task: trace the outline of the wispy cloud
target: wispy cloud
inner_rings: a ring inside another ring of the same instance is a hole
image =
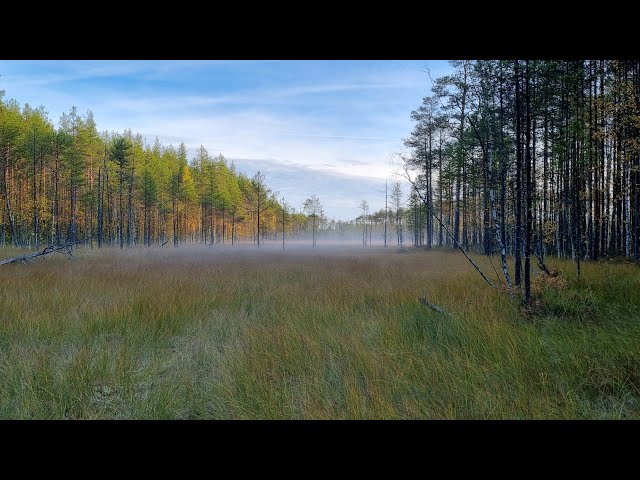
[[[190,74],[195,70],[204,70],[214,68],[227,68],[235,66],[247,65],[247,61],[222,60],[162,61],[138,61],[134,60],[122,61],[113,60],[51,61],[25,61],[14,62],[0,60],[0,68],[9,65],[21,64],[20,73],[12,73],[6,74],[6,87],[11,88],[17,85],[28,86],[42,86],[69,83],[80,80],[92,80],[106,78],[136,78],[150,81],[155,80],[169,81],[183,78],[185,74]],[[11,72],[14,68],[2,68]]]
[[[356,91],[402,89],[410,87],[415,88],[421,86],[425,82],[417,82],[405,83],[400,82],[396,83],[350,83],[325,85],[321,84],[315,85],[300,85],[287,88],[255,89],[234,92],[230,94],[211,96],[182,96],[168,95],[156,97],[147,97],[143,98],[130,96],[114,98],[109,101],[114,107],[139,112],[156,112],[162,110],[176,110],[188,108],[203,108],[215,106],[233,105],[237,106],[281,104],[288,100],[309,96],[317,96],[334,93]]]
[[[126,63],[108,62],[100,64],[84,63],[70,63],[69,68],[65,68],[63,72],[57,73],[42,73],[36,74],[31,73],[38,68],[37,62],[31,61],[25,63],[28,68],[26,73],[15,74],[11,74],[6,75],[6,88],[10,89],[20,86],[52,86],[56,84],[70,83],[79,80],[131,75],[144,69],[143,65],[138,65],[133,62]],[[49,62],[55,66],[55,62]],[[58,64],[58,69],[62,66]]]
[[[340,139],[373,140],[392,141],[396,139],[381,137],[377,137],[355,136],[333,135],[311,134],[289,133],[283,133],[283,135],[288,136],[300,137],[315,138]]]

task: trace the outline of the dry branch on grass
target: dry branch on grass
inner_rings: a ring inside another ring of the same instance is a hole
[[[415,193],[418,195],[429,212],[438,222],[442,227],[445,233],[450,237],[454,244],[463,254],[487,283],[493,288],[497,288],[495,284],[489,279],[462,247],[443,222],[440,216],[436,215],[436,214],[431,207],[428,202],[416,187],[415,182],[412,180],[408,171],[405,166],[404,176],[407,180],[414,188]],[[403,156],[399,154],[396,154],[401,158],[406,162]]]
[[[534,253],[538,260],[538,265],[541,270],[548,275],[552,275],[550,271],[549,271],[544,263],[543,258],[536,252],[534,252]]]
[[[433,303],[427,300],[426,296],[426,292],[423,297],[419,297],[419,300],[422,304],[443,315],[448,316],[448,314],[445,310]]]
[[[33,254],[27,255],[23,255],[3,260],[0,261],[0,266],[13,263],[27,263],[36,258],[57,252],[69,255],[73,258],[72,250],[72,246],[70,243],[69,245],[59,246],[49,246],[39,252]]]

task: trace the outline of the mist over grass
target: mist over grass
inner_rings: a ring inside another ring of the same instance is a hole
[[[583,278],[575,280],[573,263],[548,259],[549,266],[560,271],[559,279],[534,277],[535,312],[529,316],[505,293],[489,288],[459,253],[356,245],[320,244],[315,249],[303,244],[272,242],[257,248],[252,245],[202,247],[113,249],[77,249],[74,259],[54,254],[27,265],[0,266],[0,418],[219,418],[223,419],[478,418],[640,418],[640,273],[636,265],[615,262],[583,263]],[[427,309],[416,300],[423,294],[450,314],[446,317]],[[476,256],[481,267],[495,278],[494,270],[486,258]],[[0,252],[3,259],[17,253],[7,248]]]

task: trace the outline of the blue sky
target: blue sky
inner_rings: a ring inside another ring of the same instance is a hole
[[[314,194],[319,196],[327,214],[337,219],[351,219],[359,214],[358,205],[365,198],[374,209],[384,208],[384,186],[386,178],[393,178],[392,153],[405,151],[401,140],[411,132],[410,113],[431,90],[426,68],[434,78],[449,72],[446,61],[195,61],[0,61],[0,90],[5,90],[6,97],[35,106],[43,105],[56,125],[61,113],[75,105],[81,113],[92,109],[99,130],[140,132],[151,143],[156,136],[166,145],[185,142],[191,157],[201,144],[213,155],[222,154],[235,162],[238,169],[252,176],[258,169],[265,173],[268,185],[298,210],[304,198]]]

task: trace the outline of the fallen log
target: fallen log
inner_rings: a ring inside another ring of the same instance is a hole
[[[0,266],[8,264],[17,263],[27,263],[36,258],[39,257],[58,252],[73,256],[72,251],[72,245],[65,245],[63,246],[49,246],[39,252],[32,254],[19,256],[3,260],[0,260]]]
[[[544,262],[541,256],[536,252],[534,252],[534,253],[538,260],[538,265],[540,269],[550,276],[553,276],[544,263]]]
[[[459,243],[455,236],[451,233],[447,227],[443,222],[441,216],[436,215],[428,201],[425,198],[420,192],[415,183],[411,178],[406,166],[405,168],[405,177],[410,184],[414,187],[414,191],[422,201],[430,214],[437,220],[444,231],[452,240],[454,245],[457,247],[482,277],[492,288],[497,288],[495,284],[489,279]],[[401,159],[405,160],[401,154],[397,154]]]
[[[448,315],[446,311],[440,307],[433,303],[427,300],[426,295],[423,297],[419,297],[419,300],[422,304],[443,315]]]

